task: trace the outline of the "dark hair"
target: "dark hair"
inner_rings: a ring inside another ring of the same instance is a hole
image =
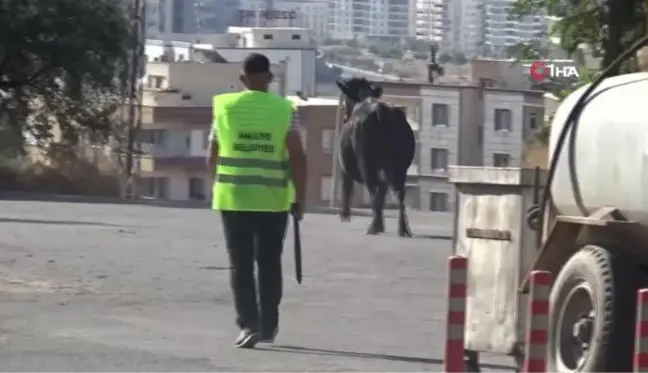
[[[259,53],[252,53],[247,56],[243,62],[243,72],[246,74],[254,74],[265,73],[270,72],[270,62],[268,58],[264,55]]]

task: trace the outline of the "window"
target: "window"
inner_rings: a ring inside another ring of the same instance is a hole
[[[149,75],[147,81],[147,86],[150,88],[163,88],[164,81],[165,79],[163,76]]]
[[[204,130],[203,133],[204,138],[203,139],[203,148],[206,149],[209,147],[210,137],[211,130]]]
[[[432,148],[430,150],[431,164],[431,168],[432,172],[436,172],[443,171],[447,170],[448,166],[448,149]]]
[[[164,145],[166,142],[167,134],[167,130],[161,129],[146,129],[144,130],[140,130],[139,134],[139,138],[140,142],[145,144]]]
[[[325,153],[333,153],[333,152],[335,148],[335,130],[327,129],[323,130],[322,130],[321,134],[322,146],[322,152]]]
[[[537,121],[537,115],[534,111],[534,113],[530,113],[529,118],[529,128],[532,129],[536,129],[538,128]]]
[[[432,104],[432,126],[449,126],[449,108],[447,104]]]
[[[264,34],[263,37],[264,40],[271,40],[273,39],[273,35],[271,34]]]
[[[167,199],[168,189],[168,182],[167,178],[163,177],[144,177],[140,179],[140,193],[142,197],[145,197],[159,199]]]
[[[322,176],[321,179],[321,183],[320,190],[321,194],[320,199],[323,201],[330,201],[331,194],[332,180],[333,180],[331,176]]]
[[[193,201],[205,201],[205,183],[204,179],[200,178],[195,178],[191,177],[193,178],[189,178],[189,199]]]
[[[494,127],[495,131],[511,131],[512,125],[511,120],[512,122],[512,112],[508,109],[494,109]]]
[[[301,40],[301,35],[297,34],[293,34],[291,37],[292,40]]]
[[[449,198],[447,193],[433,192],[429,192],[429,210],[437,212],[447,212],[449,209],[449,201],[448,203]]]
[[[509,167],[510,165],[511,157],[509,154],[501,153],[494,153],[493,156],[493,166],[496,167]]]

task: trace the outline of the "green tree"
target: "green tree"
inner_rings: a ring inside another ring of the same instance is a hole
[[[108,133],[113,125],[112,115],[120,102],[120,98],[128,73],[129,56],[134,44],[133,35],[127,12],[120,1],[110,0],[79,1],[75,0],[0,0],[0,114],[7,114],[3,125],[12,127],[10,133],[20,133],[23,138],[28,132],[38,139],[50,138],[54,123],[59,126],[64,138],[74,139],[77,134],[85,131]]]
[[[452,60],[452,56],[446,53],[441,53],[438,57],[438,61],[439,63],[444,64],[449,62]]]
[[[572,93],[583,86],[591,83],[595,80],[598,74],[595,72],[582,67],[579,71],[579,75],[578,79],[570,80],[563,78],[548,82],[547,81],[546,88],[549,92],[557,97],[561,102]],[[534,141],[542,145],[547,146],[549,141],[550,127],[553,120],[553,115],[547,119],[536,135]]]
[[[517,0],[511,14],[512,17],[521,17],[545,12],[552,16],[560,17],[549,33],[559,37],[561,47],[571,55],[578,51],[581,45],[586,45],[591,48],[594,56],[601,58],[601,67],[607,67],[629,46],[645,33],[646,27],[646,6],[644,0],[574,0],[570,1],[552,0]],[[635,62],[630,62],[625,66],[612,72],[616,75],[633,66]]]
[[[432,43],[430,41],[415,39],[417,38],[409,38],[405,40],[405,47],[413,51],[418,52],[429,53],[429,49]]]
[[[533,40],[526,43],[520,43],[512,46],[507,49],[506,53],[508,57],[513,57],[522,60],[538,60],[550,58],[549,53],[549,48],[546,41],[538,40]]]
[[[368,46],[368,50],[373,54],[385,58],[399,59],[403,57],[403,47],[398,43],[378,42],[374,42]]]
[[[354,38],[345,42],[345,46],[346,45],[352,48],[359,48],[359,44],[358,40],[354,37]]]
[[[469,61],[468,60],[464,53],[460,52],[456,52],[452,57],[452,62],[455,64],[459,65],[463,65],[467,63]]]
[[[428,59],[429,55],[429,52],[420,51],[416,51],[415,53],[414,51],[414,58],[418,60],[424,60]]]

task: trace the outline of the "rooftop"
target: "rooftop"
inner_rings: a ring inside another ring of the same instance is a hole
[[[374,81],[374,83],[386,86],[399,87],[416,86],[428,88],[441,88],[439,89],[447,88],[451,89],[464,88],[483,88],[485,91],[498,92],[527,93],[532,94],[544,94],[545,92],[537,90],[520,89],[500,87],[480,87],[479,85],[470,83],[462,84],[438,84],[421,81],[401,81],[397,82],[391,81]]]
[[[299,96],[287,96],[287,98],[297,105],[301,107],[306,106],[338,106],[339,98],[335,97],[310,97],[306,100],[302,100]]]
[[[251,31],[289,31],[304,31],[308,30],[307,28],[295,27],[246,27],[230,26],[227,31],[230,33],[237,33]]]

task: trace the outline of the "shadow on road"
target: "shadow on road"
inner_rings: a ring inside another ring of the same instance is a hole
[[[295,346],[287,345],[275,345],[270,348],[256,348],[261,350],[288,353],[313,355],[349,357],[355,358],[372,359],[385,360],[412,363],[437,364],[439,365],[443,364],[443,360],[439,359],[393,355],[358,352],[338,350],[323,349],[319,349]],[[502,365],[480,363],[480,367],[490,369],[495,369],[514,370],[514,367]]]
[[[335,356],[374,359],[396,361],[415,363],[442,364],[444,362],[439,359],[434,359],[381,354],[336,350],[322,349],[318,349],[286,345],[274,345],[273,347],[266,350],[271,351],[290,353],[327,356]]]
[[[419,239],[438,240],[452,240],[452,237],[447,235],[424,234],[414,234],[413,233],[412,238]]]
[[[116,227],[120,227],[117,225],[110,224],[106,223],[85,221],[75,221],[53,220],[29,219],[5,218],[0,218],[0,223],[23,223],[40,224],[63,225],[80,225],[97,226]]]

